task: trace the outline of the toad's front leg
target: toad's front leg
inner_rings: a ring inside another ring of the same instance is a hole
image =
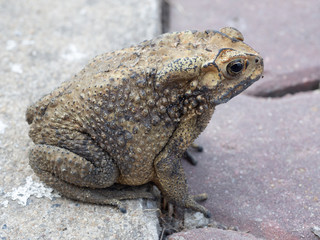
[[[157,185],[160,189],[163,195],[167,197],[170,201],[178,205],[183,207],[192,209],[196,211],[202,212],[206,217],[210,217],[211,215],[209,211],[204,207],[196,202],[193,196],[189,195],[186,182],[184,171],[182,167],[180,159],[173,156],[168,156],[168,157],[161,159],[155,166],[157,177],[155,181]]]
[[[181,162],[181,158],[183,154],[188,147],[200,133],[202,129],[202,124],[207,124],[207,120],[204,122],[195,115],[190,114],[190,115],[182,119],[181,123],[172,136],[163,151],[158,156],[155,161],[155,168],[156,176],[154,181],[160,189],[163,195],[169,199],[169,201],[173,202],[180,206],[202,212],[207,217],[211,216],[210,212],[204,207],[199,204],[195,201],[194,197],[189,195],[184,172]],[[211,110],[207,114],[211,114]]]

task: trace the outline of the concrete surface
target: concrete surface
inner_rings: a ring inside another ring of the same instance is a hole
[[[155,203],[141,200],[135,201],[127,201],[128,213],[124,214],[110,207],[85,204],[58,197],[51,190],[40,184],[38,179],[28,165],[27,152],[32,143],[28,136],[28,128],[25,118],[26,107],[43,95],[47,93],[79,71],[94,56],[111,50],[121,48],[154,37],[160,33],[160,2],[156,0],[137,0],[115,1],[90,0],[52,1],[8,1],[0,0],[0,90],[0,239],[158,239],[159,228]]]
[[[259,239],[250,234],[227,230],[223,230],[214,228],[204,228],[202,229],[194,229],[184,232],[177,233],[168,237],[168,240],[210,240],[208,239],[217,240],[259,240]]]
[[[260,52],[264,58],[265,68],[265,77],[256,83],[245,92],[228,103],[218,107],[209,126],[197,141],[206,148],[203,154],[193,153],[200,163],[195,167],[185,164],[190,187],[194,193],[208,192],[209,198],[205,204],[212,212],[213,219],[227,226],[235,226],[243,231],[264,239],[318,239],[318,231],[320,223],[320,140],[319,136],[320,122],[320,94],[319,90],[320,74],[320,34],[319,30],[320,14],[320,2],[315,0],[306,1],[296,0],[290,2],[273,0],[264,2],[247,0],[241,1],[232,0],[224,1],[220,0],[214,1],[170,0],[170,32],[185,29],[218,29],[226,25],[236,27],[243,33],[246,42]],[[207,239],[215,239],[214,233]]]

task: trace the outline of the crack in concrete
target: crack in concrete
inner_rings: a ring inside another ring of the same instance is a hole
[[[259,97],[266,97],[277,98],[282,97],[288,94],[294,94],[298,93],[303,92],[318,90],[320,89],[320,79],[314,79],[314,80],[304,83],[302,82],[295,85],[290,86],[286,86],[282,88],[278,89],[268,92],[263,92],[255,94],[254,95],[254,96]]]
[[[284,96],[288,94],[292,94],[293,95],[302,92],[306,92],[320,90],[320,65],[315,67],[278,75],[273,75],[271,74],[265,78],[267,80],[261,80],[253,86],[253,87],[246,91],[246,94],[251,96],[258,97],[262,97],[266,98],[268,97],[275,98],[279,98]]]

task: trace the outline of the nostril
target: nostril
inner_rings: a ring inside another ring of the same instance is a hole
[[[255,63],[258,64],[260,64],[262,67],[264,65],[263,60],[262,58],[256,57],[255,59]]]

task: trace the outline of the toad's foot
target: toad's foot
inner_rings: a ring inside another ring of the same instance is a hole
[[[195,201],[199,202],[200,201],[204,201],[208,199],[208,197],[207,193],[201,193],[203,194],[192,195],[192,197]]]
[[[190,150],[188,150],[184,152],[183,157],[184,158],[191,164],[195,166],[196,164],[197,166],[198,161],[193,157],[189,151]],[[189,147],[191,148],[198,152],[203,152],[203,147],[194,143]]]
[[[101,189],[93,189],[89,188],[81,187],[65,182],[62,180],[53,176],[51,173],[45,172],[47,173],[42,173],[46,180],[45,181],[47,185],[53,188],[59,192],[64,196],[71,199],[87,203],[90,203],[113,206],[120,210],[122,213],[126,213],[126,208],[120,200],[137,199],[137,198],[154,199],[155,197],[151,192],[147,192],[145,189],[136,187],[129,188],[129,190],[119,190],[113,187]]]

